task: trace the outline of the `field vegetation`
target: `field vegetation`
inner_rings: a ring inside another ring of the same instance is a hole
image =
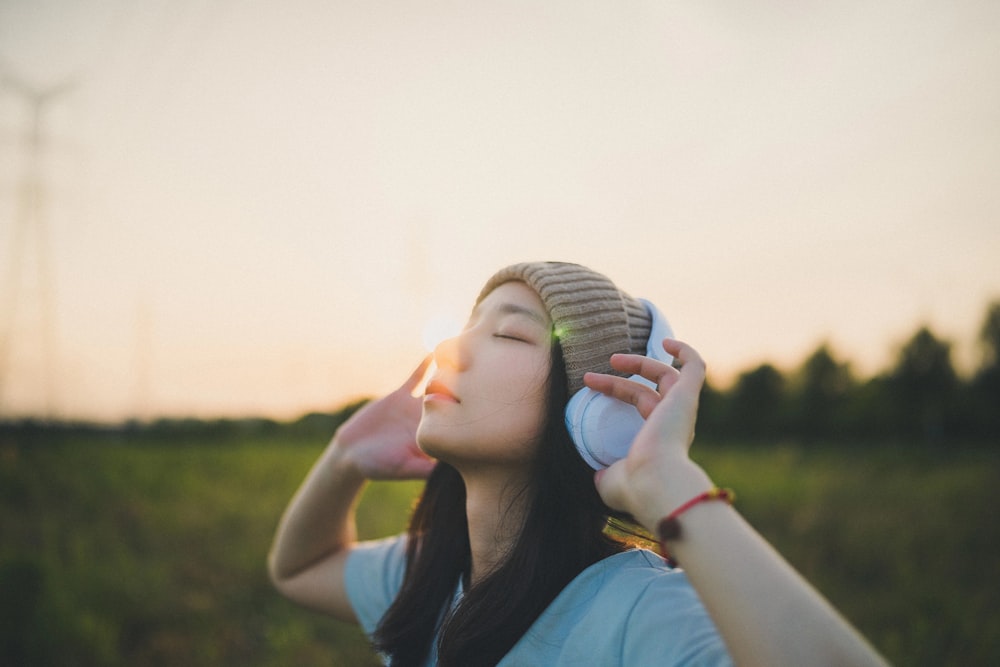
[[[294,490],[323,447],[323,439],[308,435],[171,435],[108,431],[83,433],[40,432],[4,435],[0,450],[0,665],[377,665],[359,630],[295,607],[275,594],[266,579],[265,558],[275,524]],[[1000,526],[994,517],[1000,462],[997,448],[938,448],[830,443],[754,445],[708,442],[700,445],[697,456],[718,482],[737,488],[739,510],[894,663],[901,665],[983,665],[1000,663],[1000,612],[994,600],[1000,585]],[[358,513],[364,538],[401,531],[418,483],[378,483],[370,485]]]

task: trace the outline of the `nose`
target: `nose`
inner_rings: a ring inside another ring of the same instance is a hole
[[[465,367],[467,361],[461,334],[455,336],[442,340],[435,348],[433,354],[434,361],[439,368],[447,368],[453,370],[460,370]]]

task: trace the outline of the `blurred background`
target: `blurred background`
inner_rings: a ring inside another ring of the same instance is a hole
[[[1000,293],[1000,188],[999,7],[987,0],[913,3],[734,3],[606,2],[413,3],[4,0],[0,5],[0,255],[3,295],[3,414],[98,420],[167,415],[297,415],[301,410],[393,387],[421,357],[423,331],[430,320],[463,321],[482,281],[501,265],[528,259],[574,260],[605,272],[630,292],[657,301],[682,337],[697,345],[721,382],[760,359],[790,366],[824,339],[867,374],[886,366],[894,348],[923,323],[954,343],[955,364],[966,371],[976,364],[973,342],[988,303]]]
[[[460,327],[484,279],[509,262],[544,259],[580,262],[607,274],[629,293],[654,300],[710,364],[700,423],[706,465],[739,487],[746,515],[898,664],[987,664],[1000,660],[1000,617],[983,596],[1000,585],[991,490],[1000,480],[1000,187],[1000,5],[989,0],[845,2],[465,2],[0,0],[0,553],[1,661],[13,664],[280,664],[369,660],[363,638],[277,601],[261,568],[272,528],[291,493],[338,423],[364,398],[395,388],[437,339]],[[400,529],[416,486],[374,487],[366,520],[370,536]]]

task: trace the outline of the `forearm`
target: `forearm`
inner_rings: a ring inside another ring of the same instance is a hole
[[[886,663],[867,643],[729,504],[710,500],[693,505],[679,517],[680,532],[672,537],[667,546],[684,568],[737,664],[748,665],[882,665]],[[679,362],[680,369],[640,355],[616,355],[611,358],[612,367],[623,374],[637,373],[657,385],[655,389],[629,379],[605,374],[589,374],[584,378],[588,387],[636,407],[647,422],[632,443],[628,456],[598,473],[595,481],[603,499],[611,506],[628,511],[647,529],[657,535],[660,521],[713,486],[707,474],[687,456],[693,437],[699,397],[705,380],[705,366],[697,352],[682,342],[666,339],[663,348]]]
[[[336,444],[332,443],[315,464],[284,512],[276,532],[268,560],[271,577],[276,581],[289,578],[323,558],[334,554],[351,545],[356,539],[354,510],[366,481],[364,477],[342,459]]]
[[[882,665],[886,664],[861,636],[726,502],[710,501],[694,505],[680,516],[681,535],[668,544],[671,554],[681,564],[716,624],[735,662],[742,665]],[[671,482],[663,485],[661,493],[650,502],[639,520],[655,534],[659,520],[684,502],[711,487],[708,476],[696,465],[689,461],[674,471]]]

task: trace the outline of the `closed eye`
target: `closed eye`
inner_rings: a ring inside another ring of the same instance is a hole
[[[493,336],[497,338],[516,341],[521,342],[528,342],[526,339],[511,335],[507,334],[497,333]]]

